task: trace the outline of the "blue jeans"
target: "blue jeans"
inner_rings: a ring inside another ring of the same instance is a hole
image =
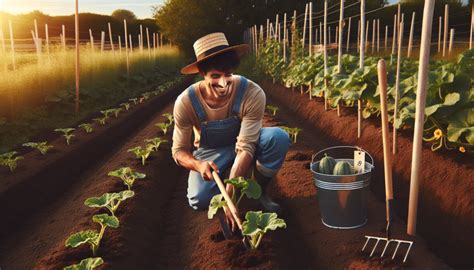
[[[261,128],[259,139],[254,156],[256,163],[256,168],[259,172],[268,177],[275,175],[282,165],[291,142],[288,134],[280,128],[276,127]],[[215,195],[220,193],[216,183],[213,181],[205,181],[202,177],[199,172],[194,171],[190,171],[188,182],[187,196],[191,207],[196,210],[205,210],[208,208],[211,198]],[[218,166],[221,178],[224,178],[223,173],[232,166],[236,155],[234,145],[212,149],[199,148],[192,153],[196,159],[212,161]]]

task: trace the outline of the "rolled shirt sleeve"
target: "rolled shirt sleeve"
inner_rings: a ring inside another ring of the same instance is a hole
[[[191,142],[193,129],[193,125],[191,121],[189,116],[194,113],[188,109],[185,105],[183,101],[186,91],[178,97],[174,105],[173,113],[174,119],[174,126],[172,140],[173,140],[172,149],[172,155],[176,162],[175,154],[181,151],[185,151],[190,152],[191,148]]]
[[[260,131],[262,127],[262,120],[264,116],[266,101],[266,97],[264,92],[258,85],[251,81],[249,81],[249,85],[244,97],[241,109],[241,118],[242,120],[240,132],[237,138],[236,148],[235,150],[237,154],[240,151],[244,151],[248,153],[253,157],[259,139]]]

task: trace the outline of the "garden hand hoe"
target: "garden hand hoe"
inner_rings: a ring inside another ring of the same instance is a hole
[[[238,215],[238,212],[236,207],[232,200],[228,194],[223,183],[218,174],[214,171],[212,173],[214,181],[216,182],[220,191],[224,198],[231,213],[233,218],[242,233],[243,229],[242,223]],[[242,234],[243,239],[242,240],[246,249],[250,249],[250,244],[247,238],[243,235]],[[223,230],[225,234],[225,226],[223,226]],[[223,224],[222,223],[222,219],[221,221],[221,225],[225,225]],[[225,221],[223,222],[227,225]]]
[[[373,236],[365,236],[367,239],[362,249],[363,252],[371,239],[376,240],[376,242],[370,254],[372,257],[380,241],[385,241],[386,243],[380,256],[383,257],[390,243],[397,244],[393,254],[392,261],[395,257],[399,247],[403,243],[409,245],[403,260],[405,263],[413,243],[413,241],[409,241],[396,239],[391,239],[391,226],[393,211],[393,197],[391,153],[389,147],[389,138],[387,104],[387,79],[385,63],[382,58],[378,63],[378,78],[380,90],[382,129],[383,141],[384,163],[385,186],[386,198],[386,218],[387,222],[386,229],[386,238]]]

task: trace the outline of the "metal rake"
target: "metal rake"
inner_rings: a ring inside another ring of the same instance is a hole
[[[405,263],[410,251],[413,244],[413,241],[402,240],[398,239],[391,239],[383,237],[369,236],[366,235],[365,238],[368,238],[367,239],[362,249],[362,251],[364,251],[368,244],[372,239],[376,241],[375,245],[374,245],[370,254],[371,258],[374,254],[378,246],[381,241],[385,241],[386,243],[380,256],[380,258],[384,256],[390,243],[396,243],[396,247],[391,258],[393,261],[401,244],[408,244],[408,248],[404,257],[403,262],[404,263]]]

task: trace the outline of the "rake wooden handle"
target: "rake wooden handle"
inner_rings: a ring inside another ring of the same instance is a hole
[[[214,181],[216,182],[221,193],[223,195],[229,209],[240,230],[243,231],[242,223],[238,215],[238,212],[236,207],[232,200],[228,194],[223,183],[218,174],[214,171],[212,173]]]
[[[382,59],[378,61],[378,81],[380,89],[381,116],[382,122],[383,147],[384,159],[385,190],[386,196],[386,201],[393,199],[392,174],[392,167],[389,138],[388,116],[387,109],[387,77],[385,61]]]

